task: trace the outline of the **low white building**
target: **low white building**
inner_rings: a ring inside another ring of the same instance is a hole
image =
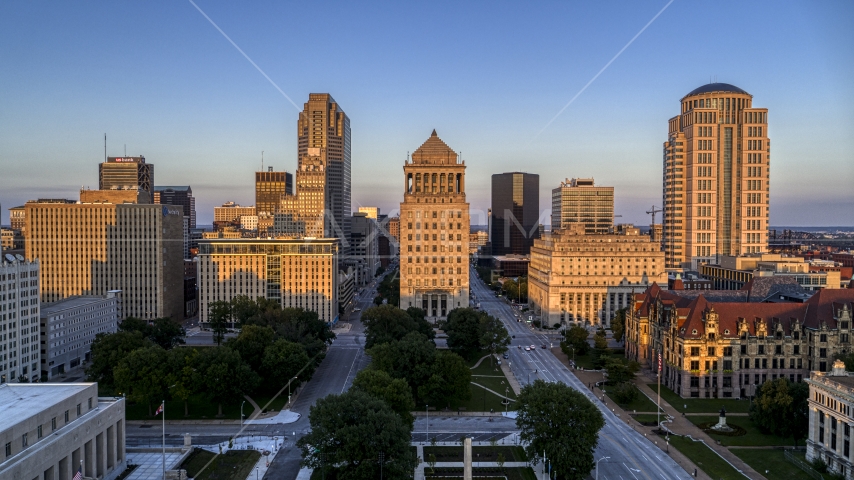
[[[21,255],[5,254],[0,253],[0,383],[25,381],[30,382],[39,380],[40,351],[39,346],[39,313],[40,309],[39,288],[39,260],[27,261]]]
[[[115,292],[110,292],[105,296],[75,296],[56,302],[44,304],[41,309],[40,321],[41,341],[41,377],[49,381],[58,376],[80,368],[83,363],[90,360],[91,345],[98,333],[115,333],[118,328],[118,320],[117,297]]]
[[[806,456],[807,462],[821,458],[828,466],[828,470],[842,475],[849,480],[854,479],[854,467],[851,444],[852,428],[854,424],[854,376],[849,375],[842,361],[838,360],[833,364],[832,372],[811,371],[810,378],[806,380],[809,385],[809,425]]]
[[[84,477],[112,480],[126,469],[125,442],[125,401],[120,398],[98,398],[97,383],[46,384],[0,384],[0,404],[2,411],[0,418],[0,442],[5,448],[0,454],[0,479],[71,480],[81,465]]]

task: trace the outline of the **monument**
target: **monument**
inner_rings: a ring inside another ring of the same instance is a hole
[[[719,420],[717,424],[711,427],[712,430],[719,432],[731,432],[734,430],[727,425],[726,418],[726,412],[724,407],[722,407],[719,413]]]

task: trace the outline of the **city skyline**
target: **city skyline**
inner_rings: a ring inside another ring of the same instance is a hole
[[[190,3],[178,3],[152,9],[140,6],[5,5],[0,21],[0,60],[13,67],[0,72],[0,86],[7,95],[0,114],[1,224],[9,224],[8,209],[36,198],[75,197],[81,185],[95,188],[94,165],[104,160],[103,134],[108,133],[108,156],[144,156],[157,167],[157,180],[165,185],[191,185],[198,202],[199,224],[210,224],[214,207],[230,200],[245,205],[253,203],[253,173],[263,165],[294,172],[297,164],[297,141],[292,134],[299,112],[277,89],[300,105],[309,93],[328,92],[344,105],[353,127],[353,212],[361,205],[375,205],[394,215],[403,193],[398,180],[406,153],[434,128],[467,159],[473,225],[487,223],[476,215],[489,207],[491,174],[521,170],[548,178],[592,177],[615,188],[615,209],[624,223],[649,224],[649,205],[661,206],[661,140],[680,98],[711,80],[732,84],[752,94],[756,103],[769,109],[769,135],[773,140],[770,225],[854,225],[850,181],[854,173],[849,151],[854,147],[852,93],[845,83],[854,66],[848,54],[854,42],[844,27],[854,8],[847,4],[722,4],[712,12],[687,2],[630,4],[616,14],[601,5],[552,5],[523,10],[440,4],[429,10],[413,6],[378,7],[257,5],[251,12],[240,6],[195,2],[276,85],[275,89]],[[341,25],[313,43],[313,53],[295,47],[311,28],[306,7]],[[715,26],[715,43],[699,33],[684,34],[684,24],[697,22]],[[671,74],[662,68],[662,57],[675,55],[686,63]],[[550,190],[559,184],[542,181],[539,202],[548,213]],[[425,27],[443,21],[443,35]],[[120,26],[130,24],[134,35],[123,34]],[[575,94],[577,99],[550,123]],[[329,56],[340,47],[345,55]],[[272,28],[283,20],[288,28]]]

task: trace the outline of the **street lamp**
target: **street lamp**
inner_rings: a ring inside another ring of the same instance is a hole
[[[241,404],[240,415],[240,424],[242,429],[243,423],[243,417],[244,419],[243,411],[243,407],[246,402],[244,400]]]
[[[288,392],[289,390],[288,397],[288,405],[290,408],[291,398],[291,383],[293,380],[297,380],[297,379],[296,375],[295,377],[291,378],[288,383]]]
[[[598,463],[603,460],[609,459],[611,457],[605,456],[607,457],[603,457],[596,461],[596,480],[598,480]]]

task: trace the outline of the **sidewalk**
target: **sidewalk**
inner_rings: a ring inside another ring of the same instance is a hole
[[[763,480],[766,478],[754,470],[726,447],[718,444],[714,439],[697,427],[684,416],[669,404],[661,399],[661,407],[664,413],[672,419],[666,426],[673,434],[688,435],[697,440],[703,440],[705,444],[737,469],[741,471],[750,478],[756,480]],[[657,393],[650,388],[647,384],[649,382],[654,382],[655,378],[651,379],[644,374],[640,374],[634,381],[635,385],[644,393],[651,398],[656,398]],[[717,415],[713,411],[707,415]]]

